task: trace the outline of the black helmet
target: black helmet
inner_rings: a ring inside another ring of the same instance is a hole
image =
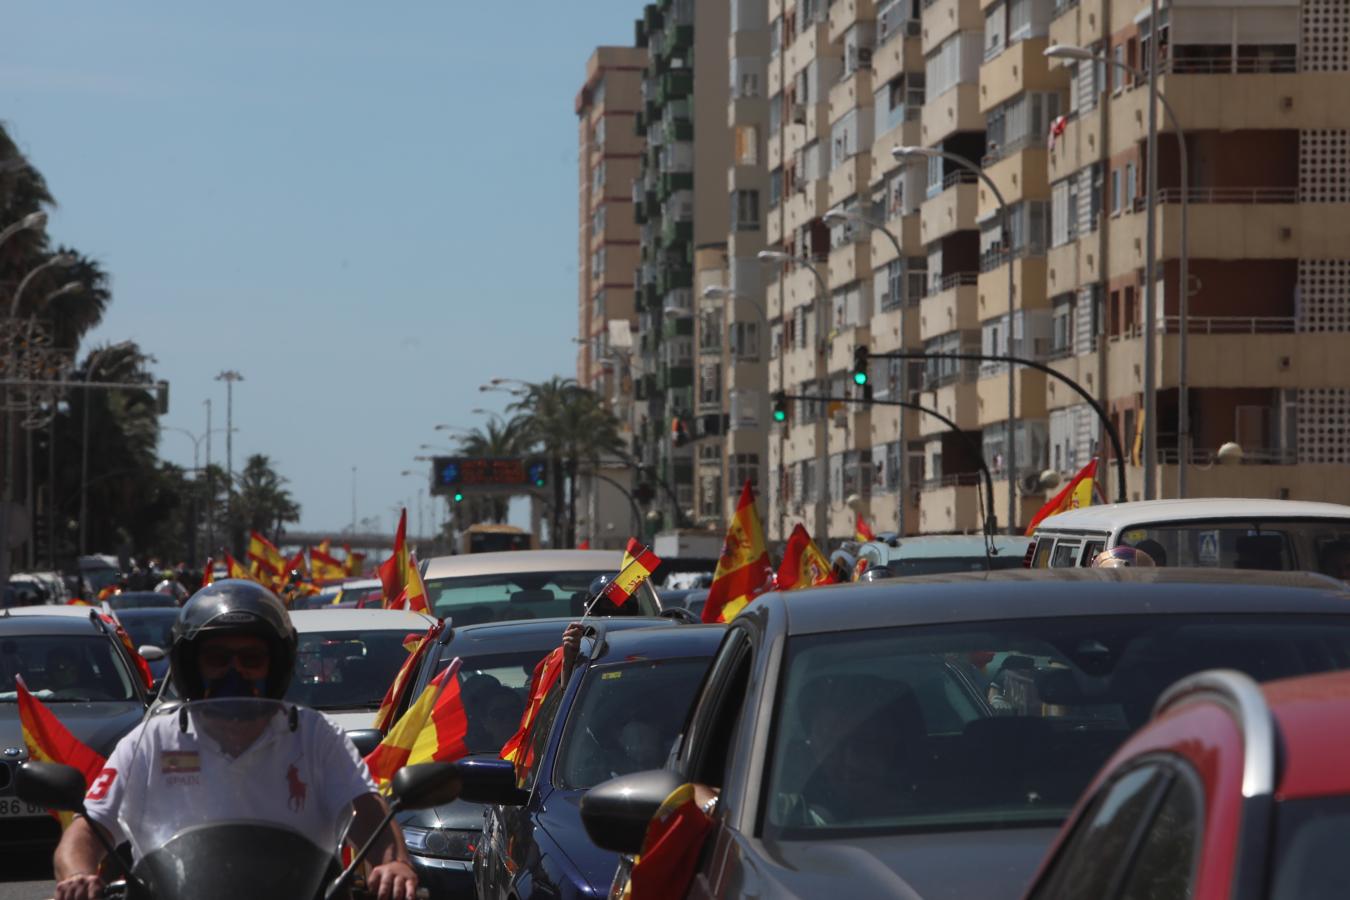
[[[197,658],[201,638],[217,635],[247,635],[259,637],[267,643],[271,656],[265,691],[267,698],[280,699],[286,693],[294,667],[297,644],[297,635],[284,605],[271,591],[256,582],[240,579],[225,579],[202,588],[185,603],[172,630],[172,645],[170,650],[171,676],[179,695],[186,700],[202,699],[205,691]]]

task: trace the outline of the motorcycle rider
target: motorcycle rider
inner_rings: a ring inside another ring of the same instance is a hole
[[[294,716],[270,715],[246,717],[160,715],[141,724],[120,741],[86,796],[87,817],[77,817],[63,835],[55,854],[56,900],[98,900],[105,886],[98,872],[105,853],[92,829],[101,828],[116,844],[127,839],[119,822],[119,810],[131,821],[154,816],[170,825],[193,807],[219,813],[222,819],[282,821],[321,848],[336,848],[349,811],[355,813],[348,839],[358,846],[378,827],[387,809],[357,751],[343,733],[317,712],[299,707]],[[269,589],[248,580],[222,580],[199,590],[183,607],[172,632],[171,676],[180,697],[187,701],[235,698],[283,698],[295,664],[297,637],[284,605]],[[377,840],[369,858],[373,866],[367,881],[370,892],[383,900],[413,900],[418,885],[399,829],[392,823]]]

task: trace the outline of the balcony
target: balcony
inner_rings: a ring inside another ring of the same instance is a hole
[[[967,331],[979,328],[980,322],[977,310],[977,297],[976,276],[972,273],[958,273],[939,283],[941,289],[922,300],[919,310],[919,341],[926,341],[953,331]]]
[[[1047,152],[1043,134],[1025,137],[1009,144],[986,156],[982,162],[986,175],[996,186],[1009,206],[1025,200],[1049,200],[1050,189],[1047,177]],[[979,204],[977,216],[981,218],[999,213],[998,200],[982,182],[979,187]]]
[[[1046,37],[1033,37],[1016,41],[980,67],[980,109],[985,112],[1025,91],[1069,91],[1069,74],[1065,67],[1057,65],[1051,66],[1043,52],[1048,45]]]
[[[828,116],[831,122],[837,121],[852,109],[859,108],[869,112],[860,112],[860,116],[870,113],[874,98],[873,94],[875,85],[873,71],[869,68],[859,68],[830,87],[828,98]]]
[[[962,371],[955,377],[966,379],[943,384],[924,391],[920,397],[920,404],[937,412],[956,423],[959,428],[965,431],[978,430],[980,421],[977,384],[974,377],[976,369],[973,365],[961,364]],[[950,432],[947,425],[931,415],[921,415],[918,432],[921,437],[939,436]]]
[[[934,146],[953,134],[960,132],[977,132],[985,130],[985,116],[979,109],[978,98],[979,86],[973,82],[965,82],[957,85],[924,105],[921,117],[921,143],[926,146]]]
[[[837,43],[843,40],[848,29],[861,21],[872,21],[876,16],[876,5],[874,0],[839,0],[830,5],[828,16],[828,35],[831,43]]]
[[[959,31],[984,31],[984,16],[977,3],[966,0],[925,0],[921,14],[922,52],[926,56],[933,52],[946,39]]]
[[[829,285],[831,289],[836,289],[871,276],[872,270],[870,262],[870,249],[865,232],[860,240],[846,242],[831,251],[829,258]]]
[[[1031,256],[1022,251],[1014,254],[1012,262],[1012,280],[1015,298],[1015,309],[1046,309],[1049,305],[1049,297],[1046,287],[1046,260],[1044,256]],[[999,257],[999,264],[980,273],[978,283],[978,313],[982,320],[1007,313],[1009,306],[1008,290],[1009,282],[1008,271],[1005,267],[1006,254]]]
[[[941,192],[927,200],[920,206],[920,235],[922,243],[929,244],[955,232],[975,229],[978,199],[977,176],[968,170],[960,169],[949,174],[943,182]]]
[[[919,498],[919,532],[924,533],[975,532],[979,530],[982,516],[979,498],[978,474],[973,473],[948,476],[924,481]]]
[[[1018,368],[1014,401],[1017,406],[1015,419],[1043,419],[1047,416],[1046,401],[1046,374],[1026,368]],[[981,428],[1008,421],[1008,375],[1006,370],[997,374],[981,377],[977,383],[978,402],[980,408],[979,419]]]
[[[873,64],[877,84],[885,84],[903,72],[922,72],[924,65],[920,20],[903,18],[909,5],[909,0],[892,0],[877,11],[877,45],[874,51]]]
[[[693,292],[689,289],[670,290],[665,296],[662,305],[662,313],[667,319],[667,327],[666,336],[672,336],[677,333],[683,333],[692,334]],[[669,331],[669,326],[676,323],[677,319],[682,322],[688,322],[690,326],[687,332],[679,332]]]
[[[1087,46],[1100,39],[1104,22],[1105,0],[1054,0],[1054,7],[1049,28],[1049,45]]]

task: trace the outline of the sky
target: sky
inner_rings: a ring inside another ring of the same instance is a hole
[[[572,104],[594,46],[631,43],[639,0],[522,1],[413,0],[376,4],[344,0],[243,0],[149,4],[17,0],[6,5],[0,71],[0,119],[47,181],[58,203],[47,229],[52,239],[98,259],[112,276],[113,301],[92,343],[133,339],[156,358],[155,375],[171,382],[171,411],[162,421],[161,456],[186,467],[205,460],[206,399],[213,401],[212,461],[224,464],[225,386],[214,377],[229,368],[244,375],[234,389],[234,466],[255,452],[270,456],[302,507],[300,528],[335,532],[351,524],[354,482],[357,518],[378,517],[380,529],[430,481],[420,444],[446,445],[436,423],[469,428],[485,421],[474,409],[502,410],[509,396],[477,391],[492,376],[536,380],[575,373],[577,246],[577,126]]]

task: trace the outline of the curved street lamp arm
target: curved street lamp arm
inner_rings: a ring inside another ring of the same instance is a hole
[[[642,531],[642,514],[639,506],[632,494],[617,481],[594,470],[586,470],[578,473],[586,476],[600,480],[612,486],[621,493],[629,502],[634,522],[634,535],[640,535]]]

